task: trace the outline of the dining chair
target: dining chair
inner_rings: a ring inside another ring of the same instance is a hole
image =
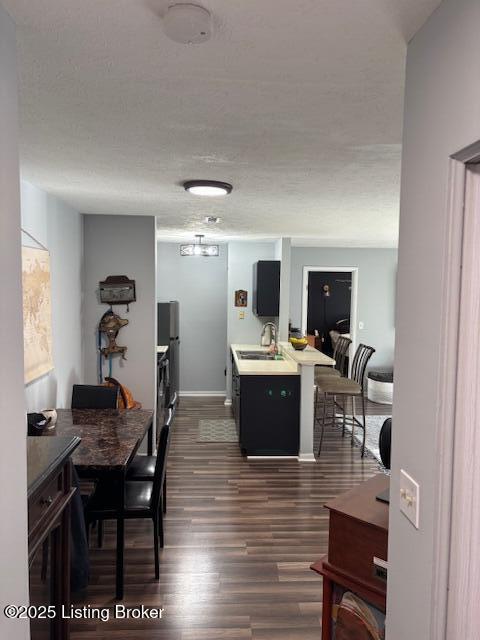
[[[350,347],[352,340],[341,335],[336,342],[333,357],[335,361],[335,367],[320,366],[316,366],[314,375],[315,389],[315,394],[314,421],[318,421],[319,392],[319,388],[322,378],[331,376],[340,377],[345,376],[346,368],[346,364]]]
[[[88,533],[91,522],[116,519],[118,524],[118,520],[151,519],[153,523],[154,553],[155,565],[155,578],[159,580],[159,546],[164,548],[164,535],[162,502],[163,490],[170,439],[172,418],[172,412],[169,411],[167,420],[160,431],[158,450],[155,463],[153,481],[126,481],[123,508],[117,504],[118,496],[111,485],[99,485],[98,491],[96,490],[86,506],[85,513]],[[122,565],[123,563],[123,549],[122,551]]]
[[[137,454],[131,464],[129,465],[127,473],[127,480],[136,481],[150,481],[153,479],[157,456],[152,456]],[[167,411],[171,412],[171,427],[173,424],[173,420],[177,404],[177,394],[175,391],[167,407]],[[165,470],[165,477],[163,485],[163,499],[162,501],[163,513],[166,513],[167,507],[167,474]],[[157,450],[158,448],[158,439],[157,441]]]
[[[72,390],[71,409],[78,409],[97,410],[106,409],[117,409],[118,403],[119,387],[96,385],[74,384]],[[103,522],[99,521],[97,533],[98,537],[98,545],[102,548],[103,540]],[[89,499],[89,494],[82,493],[82,499],[85,504]],[[103,478],[100,482],[104,484],[109,481]]]
[[[335,361],[334,367],[320,366],[315,366],[315,381],[324,376],[334,375],[335,376],[345,376],[346,370],[346,364],[349,350],[352,340],[341,335],[337,340],[333,354],[333,358]]]
[[[74,384],[72,391],[71,409],[116,409],[117,407],[119,390],[118,387],[114,387],[98,385],[88,385]]]
[[[353,447],[355,427],[356,425],[363,429],[363,438],[361,452],[362,459],[364,457],[366,436],[365,401],[365,374],[367,365],[371,357],[375,352],[374,348],[368,345],[360,344],[356,351],[352,365],[351,378],[343,378],[332,375],[323,377],[318,384],[318,393],[323,395],[323,415],[318,456],[321,452],[327,417],[327,400],[332,399],[332,423],[337,422],[336,411],[338,407],[342,412],[342,435],[344,435],[347,421],[345,407],[348,397],[352,398],[352,416],[348,420],[352,427],[351,442]],[[355,400],[358,396],[361,401],[363,424],[355,417]],[[337,396],[342,398],[341,405],[337,400]]]

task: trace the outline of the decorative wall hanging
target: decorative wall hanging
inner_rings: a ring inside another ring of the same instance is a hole
[[[239,290],[235,291],[235,306],[238,307],[247,307],[248,297],[248,292],[244,290]]]
[[[50,257],[48,250],[29,247],[22,247],[22,278],[23,300],[24,336],[24,377],[25,383],[29,383],[52,370],[54,366],[52,352],[52,323]]]
[[[121,275],[116,276],[109,276],[103,281],[99,282],[99,286],[100,302],[112,305],[123,304],[129,305],[129,303],[136,301],[136,297],[135,280],[130,280],[127,276]]]
[[[127,350],[127,346],[119,346],[116,342],[116,338],[120,329],[129,323],[128,319],[123,319],[111,310],[105,313],[102,318],[99,325],[99,332],[105,334],[108,342],[107,346],[99,349],[106,359],[113,354],[120,354],[122,359],[126,359],[125,354]]]

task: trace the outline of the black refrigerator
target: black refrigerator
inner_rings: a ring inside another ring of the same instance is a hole
[[[171,301],[169,302],[159,302],[157,305],[157,345],[164,345],[168,347],[167,355],[169,363],[169,377],[170,381],[169,398],[173,397],[173,394],[179,390],[179,347],[180,343],[179,332],[179,305],[178,301]]]

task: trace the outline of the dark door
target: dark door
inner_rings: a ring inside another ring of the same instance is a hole
[[[307,333],[313,335],[317,330],[321,340],[322,351],[328,355],[332,355],[333,350],[330,331],[337,331],[341,333],[350,333],[351,300],[352,274],[347,272],[324,272],[310,271],[308,281],[308,300],[307,323]]]

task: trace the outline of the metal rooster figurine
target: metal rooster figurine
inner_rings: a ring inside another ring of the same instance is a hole
[[[119,346],[116,342],[116,338],[120,329],[129,323],[128,319],[123,319],[111,310],[105,313],[100,322],[99,327],[99,331],[105,334],[109,344],[105,347],[101,348],[101,353],[107,358],[111,355],[117,353],[121,353],[122,359],[126,359],[125,354],[127,350],[127,346]]]

